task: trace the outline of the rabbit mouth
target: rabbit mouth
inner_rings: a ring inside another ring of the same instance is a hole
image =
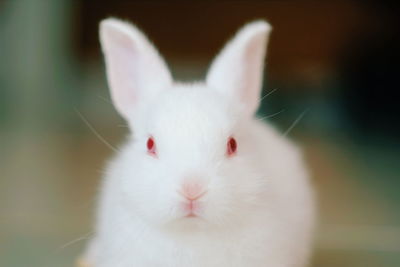
[[[182,202],[183,218],[194,219],[192,218],[197,218],[201,217],[202,205],[203,203],[197,200],[191,200],[189,199],[183,202]]]
[[[185,215],[183,218],[186,220],[194,220],[199,219],[199,216],[195,214],[191,213],[192,214]]]
[[[184,219],[190,219],[188,220],[193,219],[191,220],[196,219],[202,219],[203,217],[201,213],[199,211],[195,210],[190,210],[192,211],[189,211],[181,217]]]
[[[194,210],[190,210],[183,214],[182,219],[186,219],[190,220],[197,219],[201,218],[201,216],[198,212]]]
[[[190,212],[183,217],[188,218],[195,218],[199,216],[193,212]]]

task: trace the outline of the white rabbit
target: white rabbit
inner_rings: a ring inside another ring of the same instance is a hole
[[[102,21],[100,27],[100,39],[105,58],[107,75],[112,98],[116,108],[127,121],[131,130],[129,139],[108,166],[100,192],[96,230],[83,259],[93,267],[305,267],[309,261],[314,220],[314,199],[307,172],[298,149],[278,132],[253,116],[259,105],[265,50],[271,28],[267,22],[255,21],[244,26],[219,54],[212,64],[204,82],[188,83],[175,83],[164,61],[143,33],[131,24],[111,18]]]

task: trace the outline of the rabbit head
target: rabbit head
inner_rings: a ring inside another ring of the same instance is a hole
[[[264,177],[257,167],[255,152],[257,147],[252,135],[253,117],[259,105],[265,50],[271,28],[269,24],[263,21],[256,21],[245,25],[223,49],[214,60],[203,82],[185,83],[175,82],[165,62],[152,44],[138,28],[128,23],[112,18],[101,21],[100,29],[100,39],[105,58],[107,76],[113,102],[118,111],[128,122],[131,132],[131,139],[122,150],[120,158],[112,168],[118,181],[118,189],[128,211],[155,225],[192,222],[208,225],[226,225],[236,216],[238,222],[254,206],[258,204],[258,196],[264,192]]]

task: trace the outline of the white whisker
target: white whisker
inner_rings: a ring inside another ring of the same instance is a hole
[[[107,98],[99,95],[97,96],[100,100],[101,99],[110,104],[113,104],[110,99]]]
[[[285,109],[283,109],[275,113],[259,118],[256,120],[262,121],[262,120],[274,117],[285,111]]]
[[[277,88],[275,88],[269,92],[260,99],[260,103],[261,102],[266,98],[277,90],[279,89]]]
[[[296,119],[288,129],[284,132],[283,136],[287,136],[290,132],[299,122],[304,116],[308,111],[310,109],[308,108],[304,110]]]
[[[82,120],[89,128],[97,137],[97,138],[101,141],[112,150],[115,152],[118,152],[118,150],[114,147],[101,136],[96,130],[88,121],[75,107],[74,109],[75,111]]]
[[[80,241],[88,239],[92,234],[93,236],[93,232],[88,232],[90,233],[87,233],[80,237],[70,241],[59,247],[59,250],[62,250]]]

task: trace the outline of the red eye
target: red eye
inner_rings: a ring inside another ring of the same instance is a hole
[[[156,155],[156,148],[154,140],[152,137],[149,137],[147,141],[147,147],[148,153],[152,155]]]
[[[237,148],[237,144],[236,140],[232,137],[231,136],[228,140],[227,145],[227,155],[229,156],[233,156],[236,152]]]

